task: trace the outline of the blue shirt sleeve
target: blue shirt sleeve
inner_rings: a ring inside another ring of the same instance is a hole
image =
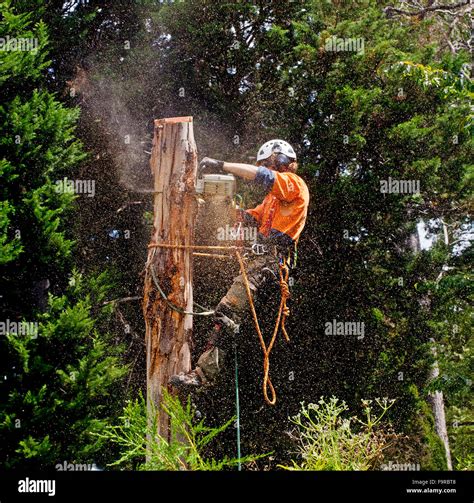
[[[272,189],[275,181],[275,175],[273,171],[267,168],[260,166],[257,171],[256,177],[254,180],[256,183],[262,185],[265,191],[269,193]]]

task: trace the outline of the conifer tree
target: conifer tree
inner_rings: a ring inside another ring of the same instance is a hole
[[[30,14],[17,12],[9,1],[1,2],[0,37],[9,40],[29,40],[33,45],[26,50],[20,50],[12,44],[0,53],[0,143],[2,154],[0,161],[0,309],[0,450],[3,466],[42,467],[52,469],[60,462],[101,461],[106,454],[91,431],[100,431],[118,404],[118,383],[127,370],[120,358],[122,348],[104,331],[106,319],[112,309],[112,304],[103,304],[112,285],[106,272],[87,278],[73,269],[74,253],[73,226],[76,195],[68,191],[58,189],[58,182],[85,158],[81,143],[75,136],[75,125],[80,111],[63,106],[56,96],[46,89],[45,82],[49,68],[47,27],[42,21],[32,24]]]

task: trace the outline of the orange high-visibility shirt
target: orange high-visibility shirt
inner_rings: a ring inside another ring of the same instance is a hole
[[[309,190],[303,179],[294,173],[274,171],[264,167],[259,167],[254,181],[262,185],[268,192],[262,203],[254,208],[245,211],[254,218],[258,224],[259,233],[265,237],[287,246],[296,243],[305,225],[309,201]]]

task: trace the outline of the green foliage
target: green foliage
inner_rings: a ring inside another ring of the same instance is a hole
[[[8,37],[15,38],[36,39],[38,43],[36,50],[30,51],[2,51],[0,58],[0,88],[2,91],[2,101],[7,96],[12,96],[16,89],[24,87],[26,82],[30,84],[39,80],[48,64],[45,48],[48,41],[46,24],[41,21],[33,27],[31,21],[32,13],[16,13],[12,6],[12,2],[8,0],[0,2],[0,11],[2,15],[0,19],[0,38]]]
[[[472,391],[472,379],[474,368],[472,328],[473,302],[470,257],[473,252],[469,250],[462,256],[450,255],[448,262],[453,269],[447,272],[439,282],[431,285],[434,299],[433,317],[431,324],[437,342],[436,347],[440,371],[440,375],[429,383],[428,391],[439,390],[443,392],[447,409],[447,421],[454,468],[472,470],[472,452],[474,448],[474,440],[472,434],[472,424],[474,420],[474,407]]]
[[[290,470],[371,470],[381,460],[383,451],[389,444],[388,440],[379,423],[396,400],[375,399],[379,410],[374,415],[370,400],[363,400],[365,417],[364,421],[356,417],[346,418],[342,417],[349,409],[345,402],[333,396],[328,401],[321,397],[317,404],[311,403],[306,406],[302,404],[300,413],[291,419],[298,429],[301,461],[293,461],[293,465],[284,467]]]
[[[16,259],[22,251],[22,247],[19,239],[15,238],[11,240],[8,239],[7,231],[10,224],[9,215],[13,213],[14,209],[8,201],[0,201],[0,265],[3,265]]]
[[[75,272],[73,284],[62,296],[50,296],[48,309],[39,316],[39,328],[37,336],[8,333],[3,349],[7,354],[10,367],[6,372],[8,392],[3,384],[0,412],[0,430],[3,439],[0,450],[6,466],[12,467],[30,460],[32,466],[51,467],[62,461],[99,461],[104,454],[102,442],[90,433],[102,431],[109,422],[109,415],[116,405],[109,400],[119,397],[117,385],[127,372],[127,367],[121,363],[122,346],[111,344],[111,336],[99,331],[100,320],[109,310],[92,304],[91,299],[101,299],[110,288],[106,273],[89,282]]]
[[[204,423],[204,419],[198,420],[190,399],[183,405],[179,399],[165,391],[163,398],[162,411],[166,413],[170,419],[170,442],[158,433],[159,414],[151,404],[148,410],[143,396],[127,403],[120,418],[122,424],[108,427],[98,435],[101,439],[116,444],[120,447],[121,457],[110,465],[129,469],[148,470],[188,470],[217,471],[232,467],[264,457],[253,455],[243,457],[239,459],[225,457],[219,460],[205,457],[204,450],[219,434],[223,432],[236,420],[232,418],[220,427],[207,427]]]
[[[24,13],[17,2],[1,1],[0,37],[32,39],[38,43],[34,50],[8,50],[0,52],[0,148],[0,251],[2,306],[2,321],[36,323],[38,331],[11,330],[0,338],[0,374],[2,378],[0,389],[0,453],[4,467],[53,468],[59,461],[92,460],[99,462],[107,458],[108,451],[91,432],[102,431],[117,405],[110,399],[119,397],[119,383],[128,370],[121,360],[123,349],[107,332],[104,326],[113,306],[102,305],[112,286],[107,273],[86,277],[73,270],[68,284],[69,266],[73,248],[71,213],[76,196],[57,190],[56,181],[71,172],[85,156],[75,130],[80,111],[66,107],[46,87],[46,71],[53,70],[47,58],[48,35],[46,24],[41,20],[34,22],[35,12]]]
[[[54,263],[58,266],[70,255],[73,242],[66,234],[71,234],[63,217],[71,210],[74,197],[70,194],[57,192],[56,181],[85,157],[81,144],[74,135],[79,110],[65,108],[53,94],[41,88],[45,70],[49,63],[46,59],[48,39],[46,26],[43,22],[33,25],[31,21],[32,14],[16,13],[10,2],[1,2],[0,36],[5,36],[37,40],[36,50],[9,50],[0,52],[0,145],[2,152],[0,163],[0,260],[2,264],[15,263],[15,274],[27,274],[34,278],[39,263],[43,265]],[[37,251],[32,258],[33,249]]]

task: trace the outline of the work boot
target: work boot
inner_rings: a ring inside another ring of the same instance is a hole
[[[204,352],[199,358],[197,364],[197,368],[206,382],[213,383],[216,378],[223,368],[225,360],[226,352],[220,347],[214,346]]]
[[[204,353],[200,356],[195,369],[189,372],[171,376],[169,380],[169,384],[178,388],[198,389],[204,385],[209,385],[213,383],[223,367],[226,352],[230,349],[233,338],[239,329],[239,318],[229,307],[221,302],[216,309],[215,316],[215,324],[209,338]]]
[[[185,388],[189,390],[194,389],[198,389],[205,385],[208,386],[213,384],[217,376],[220,372],[222,370],[226,353],[220,348],[213,346],[202,354],[198,360],[196,368],[189,372],[171,376],[169,380],[169,384],[178,388]]]
[[[187,373],[182,372],[177,375],[172,375],[169,379],[169,384],[177,388],[186,388],[190,389],[195,388],[199,388],[204,385],[207,381],[202,372],[199,368],[197,368]]]

